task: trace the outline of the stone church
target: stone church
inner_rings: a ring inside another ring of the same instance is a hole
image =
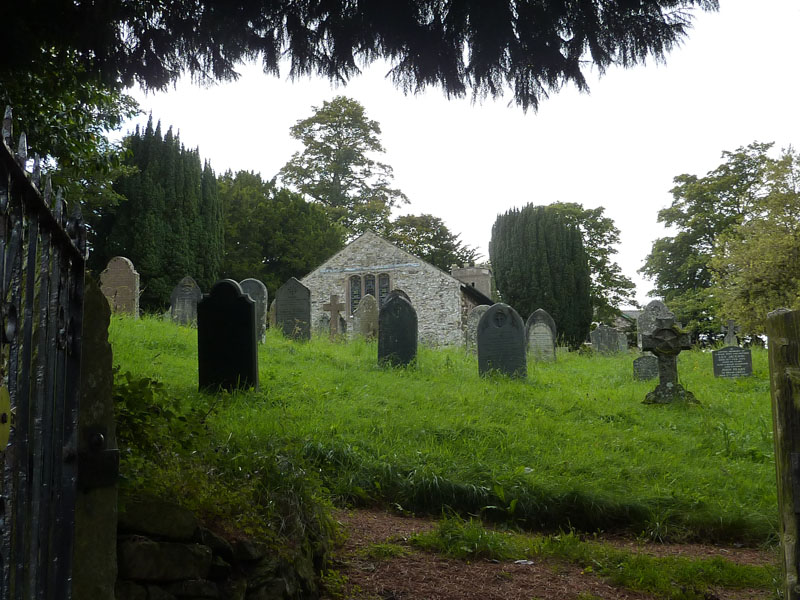
[[[321,308],[335,294],[345,306],[344,315],[349,332],[352,328],[352,316],[361,298],[367,294],[374,295],[380,307],[391,290],[398,288],[407,293],[418,315],[419,342],[431,346],[463,345],[466,318],[471,308],[483,304],[492,304],[492,300],[480,288],[488,289],[473,270],[467,271],[462,281],[396,246],[368,230],[301,280],[311,290],[311,321],[317,328],[327,321],[329,315]]]

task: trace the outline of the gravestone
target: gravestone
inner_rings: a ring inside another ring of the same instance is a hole
[[[190,325],[195,323],[197,319],[197,304],[202,298],[202,293],[198,285],[193,278],[186,276],[176,285],[171,294],[170,299],[170,309],[169,313],[172,321],[185,325]]]
[[[367,294],[361,300],[356,310],[353,315],[353,332],[358,335],[368,339],[376,337],[378,332],[378,327],[379,311],[377,301],[373,295]]]
[[[633,374],[635,379],[640,380],[649,380],[658,377],[658,359],[653,355],[645,355],[638,358],[633,361]]]
[[[469,313],[467,317],[465,332],[465,346],[466,350],[473,353],[477,353],[477,330],[479,322],[484,313],[491,307],[488,305],[480,305],[473,308]]]
[[[655,329],[651,335],[643,335],[642,340],[643,350],[650,350],[658,359],[659,385],[647,395],[644,401],[645,404],[666,404],[681,400],[687,402],[697,402],[693,394],[687,390],[678,382],[677,357],[682,350],[691,348],[690,335],[680,332],[674,324],[674,318],[657,318],[655,325]]]
[[[276,301],[273,299],[269,306],[268,315],[268,327],[273,330],[277,325],[277,312]]]
[[[139,297],[140,293],[139,282],[139,274],[135,269],[133,263],[125,257],[118,256],[112,258],[100,276],[100,286],[103,294],[109,302],[112,312],[130,314],[137,318],[139,314]]]
[[[408,294],[403,290],[398,288],[394,288],[396,289],[391,290],[385,299],[384,304],[392,297],[398,295],[402,297],[410,303],[412,302]]]
[[[612,327],[608,327],[604,325],[600,325],[590,333],[590,337],[593,350],[599,353],[608,354],[627,351],[627,338],[625,334]]]
[[[650,335],[655,331],[656,325],[656,319],[661,318],[674,318],[674,314],[668,309],[664,303],[659,300],[653,300],[647,305],[637,319],[637,345],[642,350],[642,335]]]
[[[739,330],[739,327],[735,325],[734,319],[729,319],[726,326],[723,326],[722,329],[725,334],[724,341],[724,346],[738,346],[738,339],[736,334]]]
[[[408,300],[401,294],[390,294],[379,312],[378,323],[378,363],[394,366],[402,366],[407,365],[416,360],[418,335],[418,323],[416,311]]]
[[[197,307],[199,388],[205,390],[247,388],[251,387],[258,388],[257,344],[255,322],[255,304],[234,280],[226,279],[216,283],[211,290],[200,302]]]
[[[728,346],[721,349],[712,351],[713,371],[715,377],[735,378],[748,376],[752,375],[752,359],[750,349],[740,348],[737,346]]]
[[[298,340],[310,340],[310,333],[311,312],[310,305],[310,290],[292,276],[276,293],[276,326],[281,329],[285,336]]]
[[[244,292],[255,302],[256,322],[256,329],[257,339],[263,343],[265,340],[267,321],[268,291],[264,283],[257,279],[251,278],[240,281],[240,286]]]
[[[536,360],[547,361],[556,361],[556,327],[555,322],[551,316],[543,309],[539,308],[528,317],[525,327],[526,332],[527,350]]]
[[[331,313],[329,319],[329,334],[331,339],[335,339],[340,333],[344,333],[344,330],[339,327],[342,320],[341,311],[345,311],[345,304],[339,301],[339,296],[335,294],[332,294],[328,303],[323,304],[322,308],[323,310]]]
[[[478,363],[480,375],[485,375],[491,372],[498,372],[512,377],[525,378],[527,374],[527,364],[525,330],[522,319],[512,307],[503,303],[495,303],[482,316],[478,325],[477,333]]]

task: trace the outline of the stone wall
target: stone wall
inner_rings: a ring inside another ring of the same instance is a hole
[[[492,272],[487,266],[468,266],[466,267],[451,267],[451,275],[465,284],[473,287],[486,296],[491,298],[492,294],[491,283]]]
[[[460,282],[448,274],[407,252],[400,249],[371,232],[367,232],[301,280],[311,291],[311,314],[312,326],[317,328],[325,313],[321,306],[330,300],[331,294],[338,294],[345,302],[348,331],[352,330],[352,318],[349,311],[350,290],[349,281],[351,276],[389,274],[391,289],[400,288],[408,294],[417,313],[419,328],[419,342],[431,346],[459,345],[463,343],[463,327],[466,311]]]

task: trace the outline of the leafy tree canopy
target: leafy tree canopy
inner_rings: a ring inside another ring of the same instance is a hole
[[[392,171],[391,166],[375,161],[372,156],[385,152],[378,136],[381,132],[378,122],[367,118],[364,107],[356,101],[339,95],[329,102],[325,101],[321,107],[313,107],[314,113],[311,117],[298,121],[291,129],[291,136],[304,144],[304,151],[295,153],[280,173],[282,181],[325,207],[332,220],[342,225],[354,237],[369,228],[379,231],[386,229],[391,209],[399,203],[408,203],[406,196],[399,190],[391,187]]]
[[[615,247],[619,242],[620,231],[609,217],[604,216],[604,207],[588,209],[577,203],[564,203],[558,202],[547,206],[548,210],[554,211],[561,215],[565,221],[579,229],[582,235],[584,247],[588,256],[591,279],[590,292],[595,320],[609,324],[620,314],[620,306],[625,303],[636,305],[634,297],[635,285],[629,278],[623,275],[619,266],[611,257],[618,252]]]
[[[441,86],[448,96],[464,96],[469,89],[474,96],[498,95],[506,88],[512,90],[515,102],[524,108],[536,107],[540,99],[570,83],[587,90],[585,70],[595,65],[601,73],[610,65],[632,66],[651,58],[659,60],[687,35],[694,9],[718,10],[718,0],[588,0],[580,2],[541,2],[537,0],[421,0],[410,2],[377,2],[373,0],[241,0],[233,3],[204,0],[146,0],[138,2],[62,2],[51,0],[0,3],[0,21],[4,27],[0,50],[6,62],[0,69],[0,80],[24,72],[50,53],[64,62],[69,53],[90,71],[99,73],[107,84],[140,82],[144,87],[163,89],[186,71],[199,81],[236,78],[235,66],[244,59],[261,58],[265,72],[277,73],[282,56],[289,57],[291,76],[316,73],[343,82],[359,72],[359,67],[378,59],[390,60],[392,79],[405,90],[416,92],[430,85]]]
[[[448,273],[453,264],[461,266],[474,262],[478,256],[477,250],[462,243],[459,239],[459,235],[452,233],[441,219],[429,214],[420,215],[406,215],[398,217],[391,223],[386,233],[386,238],[400,247]]]

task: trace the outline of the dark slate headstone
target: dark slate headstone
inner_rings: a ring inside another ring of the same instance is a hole
[[[744,377],[752,375],[752,359],[750,349],[739,348],[738,346],[729,346],[721,349],[712,351],[713,368],[714,376],[718,377],[733,378]]]
[[[525,378],[527,373],[525,329],[522,319],[512,307],[503,303],[495,303],[482,316],[478,325],[477,337],[479,374],[484,375],[494,371],[514,377]]]
[[[616,328],[600,325],[590,333],[590,337],[593,350],[599,353],[607,354],[619,352],[627,351],[627,339],[624,333],[618,331]]]
[[[647,380],[657,378],[659,373],[658,368],[658,359],[653,355],[646,355],[638,358],[633,361],[633,374],[635,379],[640,380]]]
[[[390,298],[398,295],[402,297],[410,303],[412,302],[408,294],[403,290],[398,288],[394,288],[396,289],[391,290],[385,299],[384,304],[389,301]]]
[[[467,317],[465,332],[465,348],[472,353],[477,353],[477,331],[478,325],[482,316],[490,307],[490,305],[480,305],[473,308],[469,313]]]
[[[664,303],[659,300],[652,300],[642,311],[637,320],[637,344],[640,349],[642,348],[642,335],[652,335],[656,328],[656,319],[661,318],[674,318],[674,314],[668,309]]]
[[[552,317],[543,309],[539,308],[530,315],[527,320],[525,325],[527,346],[528,352],[537,360],[552,361],[556,361],[556,324]]]
[[[249,278],[240,282],[240,286],[244,292],[255,302],[257,340],[264,342],[267,322],[268,298],[268,291],[264,283],[257,279]]]
[[[197,320],[197,306],[203,296],[199,286],[192,277],[186,276],[176,285],[171,294],[170,301],[170,317],[172,321],[185,325],[189,325],[194,324]]]
[[[204,297],[197,306],[199,388],[205,390],[246,388],[251,387],[258,388],[257,342],[255,324],[255,303],[242,290],[236,281],[226,279],[216,283],[209,294]]]
[[[310,290],[292,276],[276,293],[276,326],[281,329],[284,335],[293,339],[310,340],[310,325],[311,321],[310,310]]]
[[[408,365],[417,358],[418,323],[416,311],[408,300],[400,294],[390,294],[379,312],[378,339],[378,363],[394,366]]]

